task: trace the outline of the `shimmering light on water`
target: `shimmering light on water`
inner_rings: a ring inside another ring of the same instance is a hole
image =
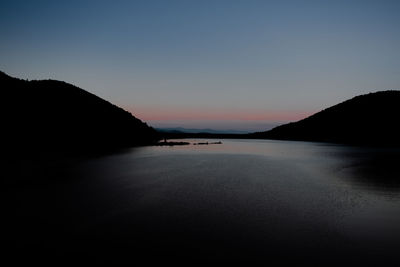
[[[27,172],[38,178],[44,176],[53,181],[45,186],[21,187],[10,198],[18,215],[17,220],[32,219],[36,222],[23,228],[11,228],[18,240],[42,240],[59,244],[61,240],[52,236],[53,231],[78,248],[85,246],[112,250],[110,243],[124,251],[122,258],[126,260],[126,252],[134,250],[141,255],[153,254],[178,259],[214,261],[239,260],[263,260],[265,255],[275,259],[287,254],[308,259],[335,257],[338,261],[347,260],[359,261],[361,256],[368,261],[394,258],[400,242],[400,177],[397,166],[400,158],[400,150],[385,148],[358,148],[318,143],[253,140],[222,140],[223,144],[197,145],[193,143],[217,140],[188,140],[192,145],[167,147],[161,146],[134,148],[120,153],[68,163],[50,161],[41,168],[36,166]],[[83,241],[77,245],[74,240]]]

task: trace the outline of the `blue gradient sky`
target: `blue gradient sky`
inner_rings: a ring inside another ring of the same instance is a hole
[[[0,1],[0,69],[13,76],[30,79],[52,78],[72,83],[123,107],[154,126],[169,126],[227,128],[260,130],[274,123],[296,120],[356,95],[379,90],[400,89],[400,1],[221,1],[72,1],[4,1]]]

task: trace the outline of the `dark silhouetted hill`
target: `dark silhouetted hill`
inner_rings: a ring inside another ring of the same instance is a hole
[[[52,80],[27,81],[11,77],[0,71],[2,123],[2,147],[10,151],[26,153],[36,153],[52,151],[66,153],[94,152],[123,147],[152,144],[159,138],[156,131],[126,111],[80,88],[64,82]]]
[[[399,125],[400,119],[400,91],[382,91],[358,96],[317,113],[300,121],[279,126],[269,131],[256,133],[249,135],[253,138],[310,141],[330,142],[350,144],[369,145],[400,145],[400,129]]]

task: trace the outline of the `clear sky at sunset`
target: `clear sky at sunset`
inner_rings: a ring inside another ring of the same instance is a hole
[[[108,100],[130,111],[136,116],[154,126],[173,126],[228,129],[261,130],[273,124],[296,120],[359,94],[381,90],[400,89],[400,1],[250,1],[189,1],[73,1],[14,1],[1,0],[0,5],[0,70],[10,75],[26,79],[55,79],[69,82]]]

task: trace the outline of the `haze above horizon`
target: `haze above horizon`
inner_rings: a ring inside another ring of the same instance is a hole
[[[5,1],[0,2],[0,24],[3,30],[0,45],[0,69],[15,77],[31,79],[56,79],[72,83],[130,111],[134,115],[156,127],[173,127],[251,130],[266,130],[266,126],[300,119],[354,96],[380,90],[400,89],[400,10],[400,2],[396,1],[79,1],[73,0],[61,3],[54,1]]]

